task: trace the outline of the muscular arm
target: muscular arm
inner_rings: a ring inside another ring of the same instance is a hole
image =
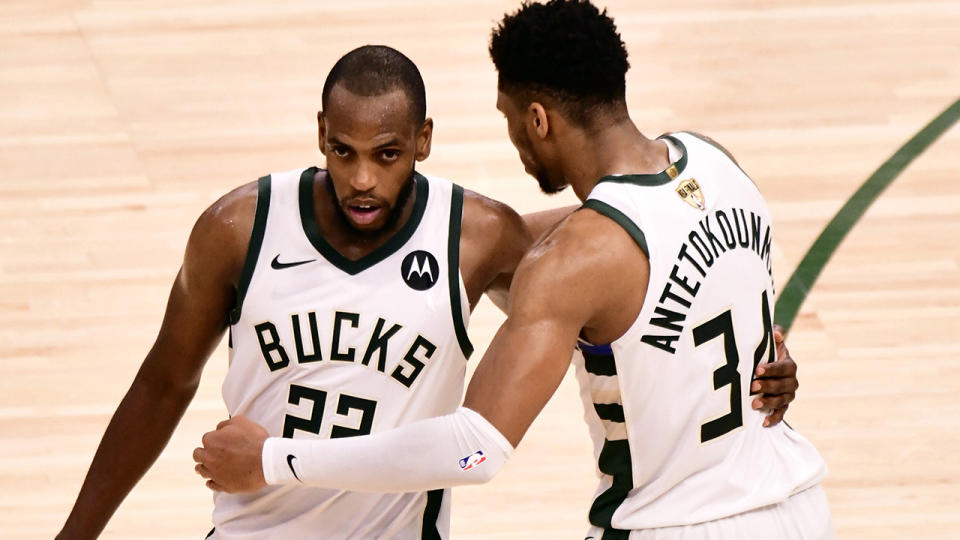
[[[546,234],[550,232],[565,218],[575,211],[580,205],[571,205],[522,215],[522,219],[530,231],[535,243],[546,236]]]
[[[467,190],[465,194],[461,241],[461,267],[471,307],[475,306],[484,292],[498,308],[507,313],[509,292],[515,271],[522,257],[535,243],[576,209],[576,205],[527,214],[520,216],[508,206]]]
[[[498,333],[470,383],[465,407],[448,416],[421,421],[371,436],[325,440],[265,438],[265,431],[241,416],[222,423],[216,431],[204,435],[204,447],[194,451],[199,470],[213,490],[252,491],[268,483],[299,483],[359,491],[406,491],[485,482],[499,470],[564,376],[581,328],[593,339],[607,339],[605,332],[624,332],[641,308],[647,278],[645,257],[630,237],[615,223],[588,210],[581,219],[567,220],[578,227],[584,226],[596,234],[579,234],[580,242],[563,229],[555,232],[527,255],[517,271],[508,320]],[[248,461],[238,468],[255,474],[237,477],[236,455],[262,456],[262,471]],[[629,275],[616,275],[609,263],[610,257],[638,271]],[[392,465],[384,470],[385,456]]]
[[[465,191],[461,236],[460,265],[471,308],[475,307],[484,292],[501,309],[506,311],[510,284],[517,266],[524,254],[532,246],[533,238],[523,219],[509,206],[470,191]]]
[[[210,208],[198,219],[188,242],[182,266],[172,286],[164,318],[155,342],[145,358],[131,386],[112,417],[93,459],[74,506],[58,538],[96,538],[121,502],[162,451],[196,391],[205,361],[221,339],[226,327],[226,317],[234,298],[234,285],[238,278],[250,233],[256,200],[256,184],[235,191]]]
[[[498,332],[472,378],[465,397],[464,406],[477,412],[493,425],[515,447],[561,382],[581,331],[593,342],[609,343],[626,331],[641,309],[649,275],[648,262],[644,254],[625,231],[611,221],[589,210],[575,214],[529,253],[518,270],[511,297],[511,311],[507,320]],[[635,268],[635,272],[621,272],[619,268]],[[619,261],[616,266],[609,265],[611,260]]]

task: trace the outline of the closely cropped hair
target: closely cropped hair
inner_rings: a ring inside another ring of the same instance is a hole
[[[362,96],[378,96],[401,88],[410,100],[413,120],[421,124],[426,120],[426,104],[424,83],[417,67],[409,58],[393,48],[379,45],[365,45],[347,53],[337,61],[329,73],[324,84],[321,97],[323,110],[327,110],[329,93],[337,83],[353,93]]]
[[[591,115],[608,104],[625,103],[625,74],[629,67],[626,48],[612,19],[587,0],[551,0],[545,3],[525,2],[517,12],[507,15],[493,31],[489,51],[499,75],[499,89],[528,99],[540,93],[554,99],[557,105],[572,119],[583,125],[588,124]]]

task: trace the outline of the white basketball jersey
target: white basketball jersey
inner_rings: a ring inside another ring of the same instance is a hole
[[[762,428],[763,413],[752,410],[750,386],[756,364],[775,360],[772,326],[774,289],[771,270],[771,219],[765,203],[754,184],[723,151],[706,140],[687,132],[664,136],[671,146],[671,167],[657,175],[606,176],[595,186],[584,206],[606,215],[625,228],[649,255],[650,277],[643,308],[630,329],[612,344],[598,346],[581,343],[574,360],[593,440],[601,483],[590,511],[590,522],[604,529],[603,539],[627,538],[630,530],[693,524],[713,520],[784,501],[791,495],[819,483],[826,467],[812,444],[784,424]]]
[[[265,427],[271,436],[302,438],[340,438],[387,430],[406,423],[453,412],[461,402],[467,356],[473,351],[464,330],[470,311],[458,269],[463,190],[445,180],[415,174],[415,203],[409,221],[384,245],[355,262],[344,257],[324,240],[315,221],[313,197],[314,168],[275,174],[260,179],[255,225],[231,323],[230,366],[221,391],[230,415],[244,414]],[[448,538],[450,491],[379,494],[291,486],[268,486],[252,494],[216,494],[213,516],[216,538],[321,538]],[[398,468],[405,466],[386,453],[382,461]]]

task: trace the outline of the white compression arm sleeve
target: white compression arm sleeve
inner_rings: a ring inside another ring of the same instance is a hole
[[[501,469],[512,453],[512,446],[495,427],[475,411],[460,406],[453,414],[427,419],[375,434],[348,438],[328,439],[290,439],[271,437],[264,442],[262,457],[264,477],[268,484],[300,483],[318,487],[358,491],[407,492],[488,482]]]

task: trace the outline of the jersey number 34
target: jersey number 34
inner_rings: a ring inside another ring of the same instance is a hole
[[[731,310],[728,310],[693,329],[694,343],[696,347],[722,336],[726,363],[713,372],[713,389],[718,390],[725,386],[730,386],[730,412],[701,425],[701,443],[717,438],[743,425],[741,386],[741,376],[738,370],[740,360],[735,338]],[[764,289],[761,299],[761,318],[763,326],[763,336],[754,353],[751,384],[755,375],[756,368],[766,355],[766,362],[775,361],[775,349],[771,315],[768,300],[768,293]]]

